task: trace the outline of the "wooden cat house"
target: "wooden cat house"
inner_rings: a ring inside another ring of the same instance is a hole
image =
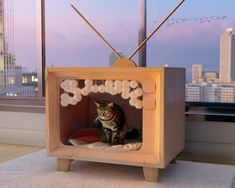
[[[138,166],[143,167],[144,178],[149,181],[155,181],[158,179],[159,169],[165,168],[179,153],[184,148],[185,132],[185,69],[164,67],[149,68],[137,67],[130,59],[120,58],[112,67],[106,68],[95,67],[85,68],[46,68],[46,117],[47,147],[48,155],[58,159],[58,170],[65,171],[69,171],[72,160],[79,160]],[[126,116],[129,127],[134,127],[141,130],[141,142],[138,149],[111,149],[96,147],[75,146],[68,142],[71,135],[77,130],[89,128],[95,116],[95,106],[92,100],[107,100],[112,101],[119,105],[123,110]]]

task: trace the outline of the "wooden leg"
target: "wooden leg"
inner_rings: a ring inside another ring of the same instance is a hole
[[[148,181],[152,182],[156,182],[158,181],[159,173],[159,169],[157,168],[143,167],[143,171],[145,180]]]
[[[57,161],[57,170],[60,171],[68,172],[70,169],[71,161],[73,160],[67,159],[62,159],[58,158]]]

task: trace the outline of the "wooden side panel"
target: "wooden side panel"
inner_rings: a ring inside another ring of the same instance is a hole
[[[156,138],[159,138],[159,135],[156,134],[156,118],[154,114],[155,114],[155,109],[144,109],[143,112],[143,141],[141,151],[144,153],[151,153],[154,158],[155,156],[156,160],[159,160],[159,157],[154,155],[156,150],[157,146]]]
[[[154,116],[156,120],[155,125],[155,131],[154,129],[155,137],[155,156],[158,156],[159,164],[159,168],[163,168],[164,166],[164,136],[165,138],[164,131],[164,114],[165,116],[164,107],[164,69],[162,69],[162,70],[157,76],[155,79],[156,81],[156,95],[155,93],[156,101],[155,103],[156,105]]]
[[[185,137],[185,69],[170,68],[166,68],[165,72],[164,97],[164,152],[164,166],[168,164],[184,147]]]
[[[59,115],[58,92],[59,92],[58,87],[58,80],[56,76],[51,72],[48,72],[47,70],[46,83],[46,125],[47,149],[49,153],[59,146]]]

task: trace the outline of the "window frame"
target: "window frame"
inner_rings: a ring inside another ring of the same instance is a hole
[[[28,112],[39,113],[45,113],[45,78],[46,56],[46,44],[45,21],[45,0],[36,0],[37,2],[37,46],[37,61],[38,73],[37,71],[39,81],[38,82],[38,97],[0,97],[0,111]],[[185,115],[187,120],[198,121],[202,120],[205,121],[216,121],[231,122],[235,122],[235,103],[219,103],[197,102],[191,102],[185,101]]]
[[[38,85],[38,94],[36,97],[18,96],[17,97],[11,96],[13,97],[1,96],[0,99],[0,111],[9,111],[24,112],[28,112],[41,113],[45,112],[45,72],[46,62],[45,29],[45,0],[36,0],[37,28],[37,57],[36,61],[37,65]]]

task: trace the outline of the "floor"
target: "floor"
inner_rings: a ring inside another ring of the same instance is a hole
[[[0,144],[0,163],[3,163],[7,161],[15,159],[21,156],[29,154],[44,149],[43,147],[28,146],[18,145],[4,144]],[[233,182],[231,188],[235,188],[235,176]]]
[[[11,160],[15,159],[21,156],[35,152],[43,149],[42,147],[26,146],[18,145],[4,144],[0,144],[0,163],[2,163]]]

